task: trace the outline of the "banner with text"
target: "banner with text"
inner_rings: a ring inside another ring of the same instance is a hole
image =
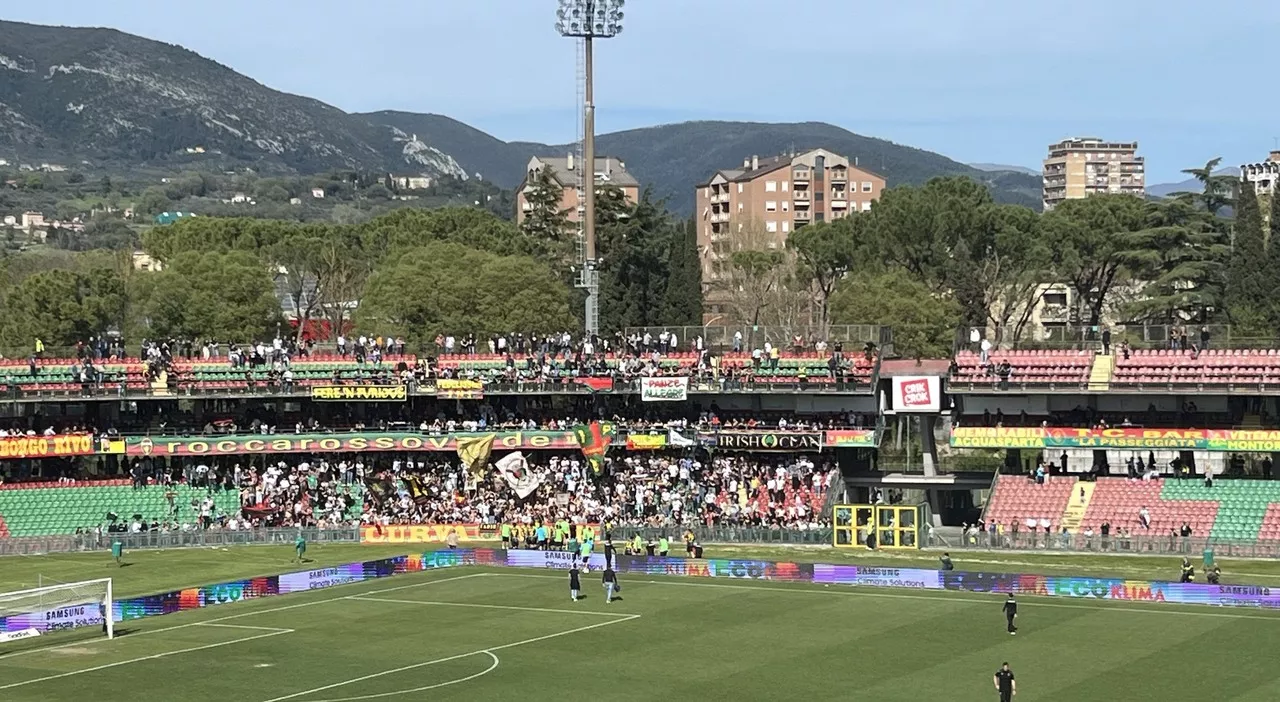
[[[1211,451],[1215,452],[1266,453],[1280,451],[1280,430],[1230,430],[1120,427],[1104,429],[1045,427],[956,427],[951,431],[950,446],[958,448],[999,448],[1048,449],[1073,448],[1154,450],[1159,449]]]
[[[411,452],[456,452],[458,437],[480,437],[484,433],[457,433],[445,435],[431,435],[408,433],[381,433],[369,432],[346,434],[251,435],[215,437],[133,437],[126,439],[126,453],[131,456],[169,456],[230,455],[262,453]],[[573,433],[566,431],[533,431],[495,432],[493,450],[576,450],[579,445]]]
[[[468,379],[438,379],[436,383],[436,396],[440,399],[479,399],[484,397],[484,386],[481,381]]]
[[[641,377],[641,400],[646,402],[653,401],[685,401],[687,398],[689,377]]]
[[[60,434],[47,436],[0,437],[0,460],[9,459],[47,458],[82,456],[98,454],[119,454],[124,452],[123,441],[106,437],[96,437],[91,434]]]
[[[407,525],[361,526],[361,544],[408,544],[445,543],[451,531],[456,533],[460,541],[497,541],[499,533],[496,525],[466,524],[453,524],[449,525],[438,524],[434,525]]]
[[[825,444],[823,432],[801,432],[769,431],[721,431],[713,435],[715,448],[721,450],[766,451],[790,451],[794,452],[821,451]]]
[[[828,447],[841,448],[872,448],[878,445],[876,429],[844,429],[842,430],[825,430],[824,435],[824,445]]]
[[[407,388],[403,385],[325,385],[311,387],[311,399],[315,401],[403,401],[407,399]]]

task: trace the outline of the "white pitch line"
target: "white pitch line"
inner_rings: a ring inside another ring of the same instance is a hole
[[[403,695],[431,690],[463,683],[484,676],[496,669],[500,663],[500,659],[490,651],[482,651],[492,659],[490,666],[483,671],[458,679],[403,690],[323,700],[317,702],[351,702]]]
[[[268,700],[265,702],[279,702],[365,681],[472,656],[534,643],[624,622],[640,618],[640,614],[631,614],[624,617],[564,631],[507,644],[479,649],[465,653],[401,667],[355,678],[324,686],[298,692]]]
[[[198,626],[208,626],[218,622],[246,617],[283,611],[320,604],[329,603],[345,599],[347,594],[328,598],[264,609],[257,609],[202,621],[153,629],[149,629],[119,637],[131,640],[141,636],[183,629]],[[20,656],[72,647],[79,647],[118,639],[95,638],[87,641],[70,643],[20,651],[0,655],[0,663]],[[473,573],[465,575],[455,576],[372,591],[368,594],[394,591],[484,576],[487,573]],[[263,600],[249,600],[254,602]]]
[[[558,613],[580,615],[589,615],[611,617],[628,617],[627,613],[581,610],[529,607],[487,604],[413,600],[367,597],[359,595],[353,595],[346,598],[352,600],[401,604],[493,609],[536,612],[543,613]]]
[[[87,668],[0,686],[0,690],[10,689],[103,670],[136,663],[159,659],[182,654],[212,649],[280,635],[293,632],[290,630],[280,630],[228,641],[175,650],[127,660]]]
[[[243,625],[227,624],[206,622],[202,622],[196,625],[198,626],[246,630],[273,631],[281,633],[293,633],[297,630],[278,627],[267,627]]]
[[[759,586],[718,583],[684,582],[672,580],[635,580],[627,579],[628,583],[749,590],[788,592],[795,593],[836,595],[969,603],[992,602],[992,599],[958,596],[962,594],[974,594],[951,590],[937,590],[938,596],[877,592],[849,589],[851,585],[835,584],[838,589],[832,590],[826,588]],[[1238,613],[1189,611],[1188,607],[1203,606],[1190,603],[1170,603],[1178,609],[1159,609],[1152,607],[1139,607],[1125,606],[1123,600],[1095,600],[1112,604],[1101,606],[1039,601],[1054,597],[1029,593],[1016,593],[1021,597],[1037,597],[1035,607],[1043,607],[1069,609],[1083,609],[1095,611],[1113,609],[1127,612],[1237,619],[1250,619],[1280,622],[1280,616],[1269,616]],[[517,573],[490,573],[491,576],[549,579],[558,579],[559,576]],[[1004,593],[992,593],[993,596],[1003,597]]]

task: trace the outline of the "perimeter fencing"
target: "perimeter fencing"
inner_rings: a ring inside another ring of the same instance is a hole
[[[1280,540],[1260,540],[1248,541],[1228,540],[1205,537],[1150,534],[1110,535],[1074,533],[1067,534],[1025,531],[993,533],[985,531],[975,533],[967,532],[961,536],[945,536],[932,530],[924,542],[928,548],[989,551],[1046,551],[1081,554],[1162,555],[1211,560],[1215,557],[1274,559],[1280,558]]]
[[[115,532],[0,538],[0,555],[26,555],[109,550],[114,542],[120,542],[126,551],[144,549],[210,547],[257,544],[292,544],[300,533],[310,544],[339,543],[360,543],[360,530],[354,527],[338,529],[263,528],[244,530],[230,530],[218,529],[183,531],[150,531],[135,533]]]

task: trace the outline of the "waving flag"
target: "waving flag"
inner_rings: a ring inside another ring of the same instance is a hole
[[[575,427],[574,434],[585,457],[594,473],[598,474],[602,472],[604,465],[604,458],[616,432],[616,425],[611,422],[594,421],[588,425]]]
[[[496,470],[516,493],[520,499],[526,498],[538,488],[542,481],[541,476],[530,470],[526,460],[521,452],[518,451],[507,455],[495,463]]]
[[[469,475],[476,480],[482,479],[489,460],[496,435],[488,434],[477,437],[465,437],[459,436],[456,441],[457,453],[460,459],[466,468]]]

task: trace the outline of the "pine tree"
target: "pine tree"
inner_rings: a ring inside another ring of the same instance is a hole
[[[1270,291],[1267,317],[1270,323],[1270,330],[1280,329],[1280,192],[1273,192],[1270,197],[1269,220],[1269,235],[1266,242],[1266,261],[1263,268],[1265,290]],[[1246,184],[1247,189],[1253,189]]]
[[[1226,294],[1226,307],[1233,324],[1251,332],[1258,332],[1266,324],[1274,289],[1267,289],[1268,275],[1261,214],[1256,194],[1251,182],[1241,181],[1236,204],[1232,251],[1229,261]]]
[[[702,324],[702,295],[701,264],[698,252],[695,220],[689,219],[680,227],[673,230],[667,254],[667,266],[668,274],[663,302],[662,323],[667,325],[696,326]]]
[[[566,210],[561,209],[563,189],[554,179],[548,167],[543,167],[537,171],[532,182],[527,185],[524,192],[524,198],[529,207],[521,224],[521,228],[525,233],[542,241],[557,242],[562,241],[569,228],[569,222]]]

